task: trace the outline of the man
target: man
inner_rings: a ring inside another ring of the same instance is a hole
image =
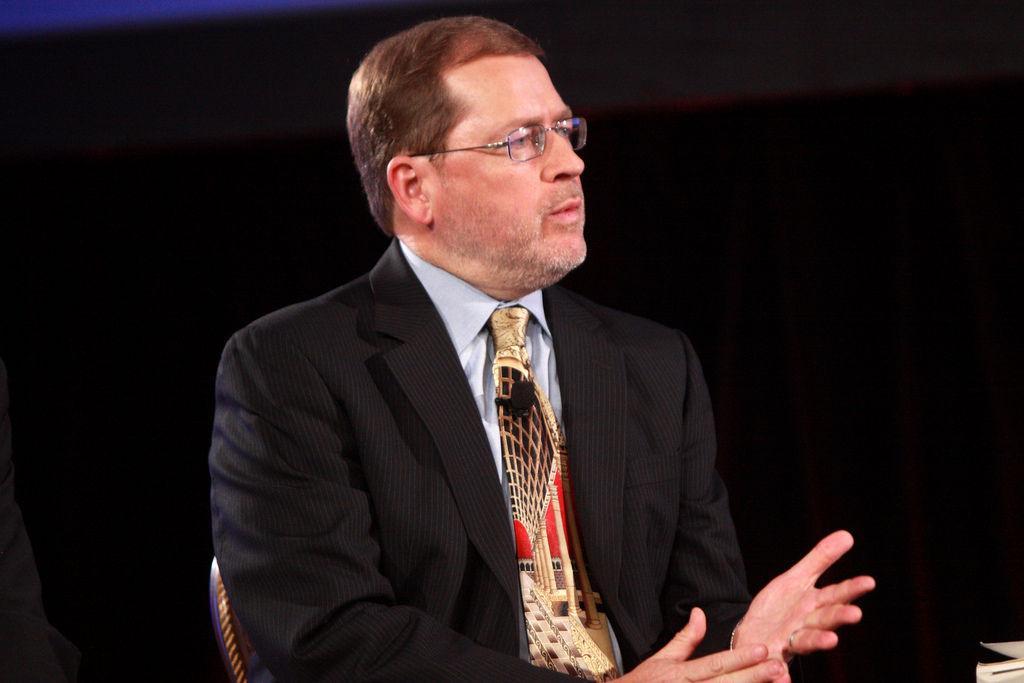
[[[556,680],[549,667],[597,679],[623,674],[635,680],[787,681],[786,658],[836,645],[835,628],[861,619],[851,602],[874,586],[867,576],[817,590],[816,578],[853,544],[845,531],[826,537],[807,557],[749,600],[724,488],[713,468],[715,442],[709,401],[698,361],[683,334],[601,307],[555,285],[585,258],[581,148],[587,129],[558,96],[531,40],[500,22],[464,16],[422,24],[378,44],[364,60],[350,84],[348,125],[353,151],[375,220],[396,239],[371,273],[318,299],[274,313],[236,334],[226,347],[219,373],[211,471],[215,547],[228,592],[261,660],[278,680]],[[542,495],[547,522],[523,534],[512,430],[539,416],[548,424],[538,445],[553,464]],[[563,601],[548,616],[563,632],[588,628],[568,669],[554,661],[560,654],[537,634],[527,597],[554,575],[541,565],[562,572],[545,590]],[[519,320],[518,340],[506,350],[496,320],[506,315]],[[605,662],[600,669],[573,668],[584,649]],[[584,595],[586,616],[566,622],[578,607],[575,595]],[[516,376],[498,367],[510,357],[519,364]]]
[[[11,683],[76,680],[79,658],[78,650],[48,623],[42,605],[39,580],[31,547],[14,494],[14,468],[12,460],[11,429],[8,413],[9,404],[6,368],[0,359],[0,680]]]

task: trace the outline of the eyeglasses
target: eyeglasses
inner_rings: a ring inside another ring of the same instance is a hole
[[[509,133],[504,140],[483,145],[414,154],[409,156],[428,156],[480,149],[497,149],[505,146],[510,159],[517,162],[524,162],[542,155],[545,149],[547,132],[552,131],[566,139],[575,151],[585,147],[587,136],[587,127],[586,120],[580,116],[557,121],[550,128],[539,124],[524,126]]]

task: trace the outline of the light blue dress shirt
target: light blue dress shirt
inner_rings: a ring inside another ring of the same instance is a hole
[[[425,261],[400,242],[403,254],[441,316],[460,360],[486,432],[499,479],[504,477],[499,428],[494,400],[495,392],[492,370],[495,350],[487,325],[491,313],[497,308],[519,305],[530,311],[531,318],[527,328],[526,348],[531,360],[535,380],[548,397],[557,418],[561,423],[561,398],[558,384],[552,338],[545,316],[541,291],[537,290],[517,300],[506,302],[497,300],[444,270]]]

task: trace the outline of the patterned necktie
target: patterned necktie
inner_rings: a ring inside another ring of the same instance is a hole
[[[573,507],[566,448],[561,430],[547,397],[535,382],[524,340],[530,315],[524,307],[497,308],[490,317],[489,326],[496,350],[493,369],[502,453],[508,480],[526,628],[532,664],[590,680],[603,681],[617,677],[606,616],[596,608],[601,596],[593,592],[588,579]]]

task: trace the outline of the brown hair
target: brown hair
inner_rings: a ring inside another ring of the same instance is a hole
[[[353,76],[349,86],[347,126],[352,152],[373,217],[385,234],[392,235],[393,203],[386,176],[387,163],[396,155],[439,149],[462,113],[464,104],[452,97],[442,79],[446,71],[481,57],[524,54],[540,57],[544,53],[535,42],[507,24],[483,17],[462,16],[424,22],[379,42],[368,53]]]

